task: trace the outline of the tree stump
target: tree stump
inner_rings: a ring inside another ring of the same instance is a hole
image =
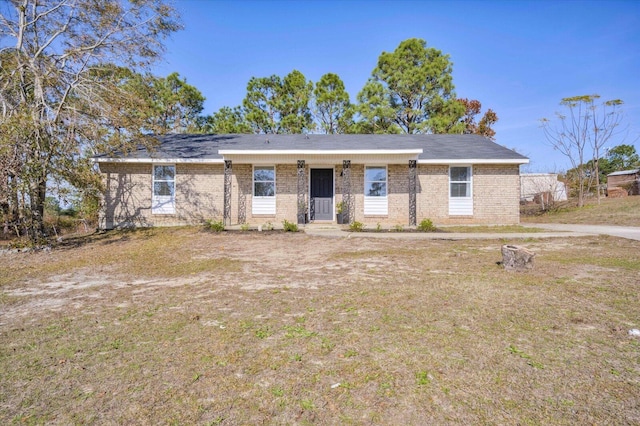
[[[501,250],[503,259],[502,264],[506,270],[520,271],[532,269],[534,265],[534,261],[535,253],[523,247],[508,245],[503,245]]]

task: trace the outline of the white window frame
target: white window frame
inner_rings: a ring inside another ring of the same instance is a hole
[[[277,180],[276,169],[276,165],[254,165],[252,171],[252,193],[253,197],[252,202],[252,214],[257,215],[276,215],[276,202],[277,188],[276,184]],[[267,196],[255,196],[255,190],[256,182],[273,182],[273,195]],[[273,180],[264,180],[256,181],[256,169],[273,169]]]
[[[364,175],[363,179],[364,183],[364,214],[374,216],[384,216],[388,215],[388,205],[389,183],[388,169],[387,165],[366,165],[364,168]],[[368,184],[374,182],[384,182],[385,186],[385,195],[381,195],[377,196],[367,195],[367,190]],[[375,169],[384,169],[385,173],[385,180],[383,181],[375,180],[377,181],[367,180],[367,169]]]
[[[461,165],[449,165],[449,183],[448,187],[449,201],[449,215],[456,216],[469,216],[473,215],[473,165],[459,164]],[[461,181],[457,180],[452,180],[452,170],[455,168],[466,168],[468,171],[468,180]],[[468,196],[454,196],[452,193],[453,184],[464,184],[468,185]]]
[[[175,164],[152,164],[152,214],[175,214],[175,208],[176,184],[177,172]],[[156,179],[156,172],[155,174],[156,167],[173,167],[173,179]],[[157,182],[164,182],[172,184],[172,189],[170,192],[174,195],[156,195],[155,187]]]

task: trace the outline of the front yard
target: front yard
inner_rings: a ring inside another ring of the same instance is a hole
[[[635,226],[640,226],[640,196],[630,196],[622,198],[601,198],[600,205],[595,198],[588,199],[584,207],[580,208],[576,208],[576,200],[559,203],[544,214],[526,214],[540,211],[538,206],[521,206],[521,220],[523,227],[528,223],[560,223],[602,225]]]
[[[382,424],[636,424],[640,422],[640,338],[629,336],[629,329],[640,328],[640,242],[605,237],[525,240],[466,241],[323,238],[288,233],[209,233],[192,228],[105,233],[72,240],[50,252],[0,254],[0,422],[22,424]],[[524,273],[507,273],[497,264],[502,243],[522,244],[537,253],[535,270]]]

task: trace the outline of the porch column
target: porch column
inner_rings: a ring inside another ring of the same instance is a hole
[[[246,204],[247,194],[252,194],[249,192],[251,188],[247,188],[247,185],[242,183],[243,182],[238,182],[238,221],[237,223],[241,224],[245,224],[247,220],[246,209]]]
[[[349,224],[353,223],[355,219],[355,215],[352,214],[353,200],[351,192],[351,178],[350,174],[351,170],[351,160],[343,160],[342,178],[343,178],[342,186],[343,190],[343,216]]]
[[[416,194],[417,190],[416,185],[416,160],[409,160],[409,226],[416,226],[417,222],[416,217]]]
[[[223,222],[225,226],[231,224],[231,192],[232,184],[231,186],[232,174],[232,161],[228,160],[224,160],[224,203]]]
[[[305,224],[305,215],[307,212],[307,208],[305,200],[306,189],[307,187],[306,183],[305,164],[305,160],[298,160],[297,163],[297,224]]]

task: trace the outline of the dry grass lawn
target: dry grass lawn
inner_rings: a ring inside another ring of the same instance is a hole
[[[193,228],[101,233],[72,241],[47,253],[0,254],[0,424],[224,424],[640,424],[640,338],[628,336],[629,329],[640,328],[640,242],[611,238],[530,239],[516,242],[537,252],[536,267],[528,273],[509,273],[499,267],[500,246],[510,239],[473,241],[324,238],[282,233],[207,233]]]
[[[595,199],[588,200],[584,207],[577,209],[575,200],[559,204],[557,207],[546,213],[541,215],[525,215],[521,214],[521,220],[525,227],[527,222],[532,223],[563,223],[605,225],[634,226],[640,226],[640,196],[630,196],[622,198],[602,198],[599,205]]]

